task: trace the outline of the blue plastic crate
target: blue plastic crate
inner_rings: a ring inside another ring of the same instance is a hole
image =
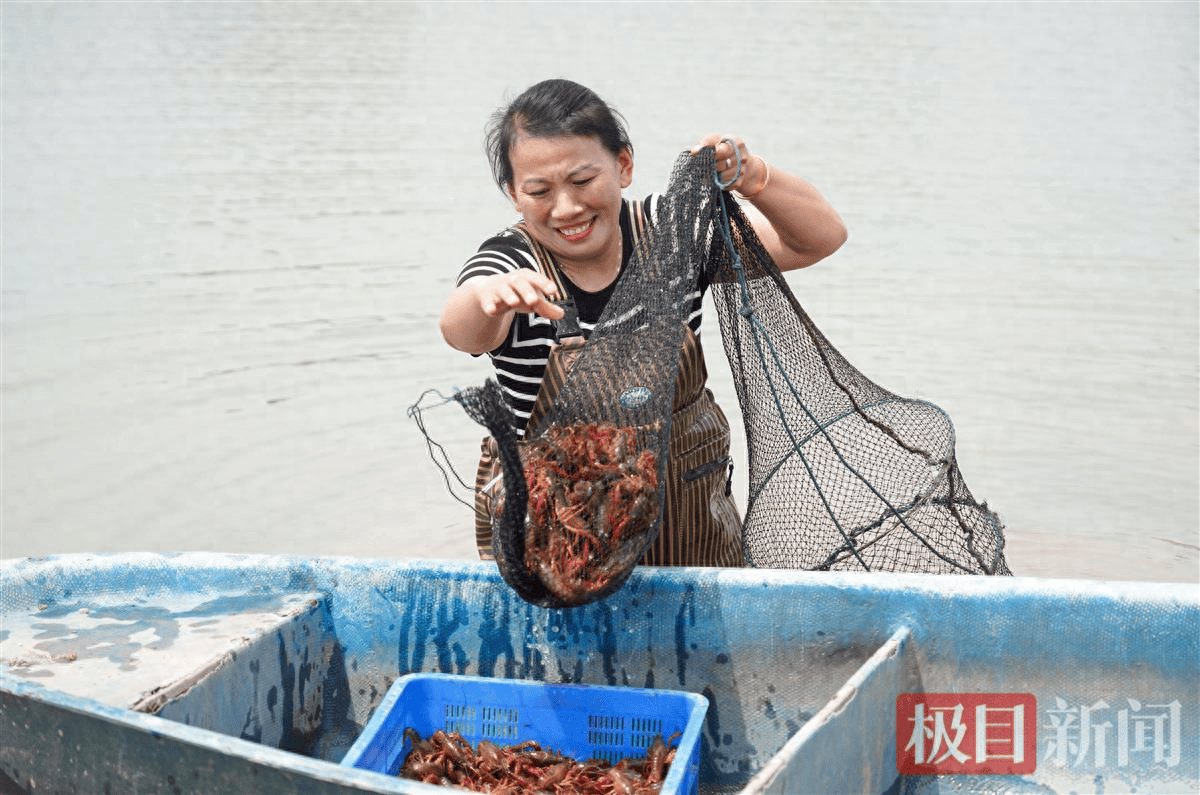
[[[474,745],[485,739],[502,746],[531,740],[580,761],[598,757],[614,763],[625,757],[644,757],[657,735],[665,740],[681,732],[675,757],[660,791],[663,795],[694,795],[698,788],[699,738],[708,703],[705,697],[691,693],[650,689],[531,682],[444,674],[419,673],[397,679],[341,763],[345,766],[396,775],[410,749],[403,730],[411,726],[423,739],[439,729],[460,734]]]

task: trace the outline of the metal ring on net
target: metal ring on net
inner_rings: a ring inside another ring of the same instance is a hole
[[[742,174],[743,161],[740,149],[732,138],[723,138],[720,142],[728,142],[733,149],[736,159],[736,170],[734,176],[727,182],[722,181],[720,177],[719,170],[714,167],[714,180],[716,185],[723,191],[728,189],[739,180]]]

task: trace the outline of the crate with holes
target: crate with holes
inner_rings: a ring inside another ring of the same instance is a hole
[[[684,795],[697,792],[699,734],[709,702],[695,693],[651,689],[529,682],[444,674],[413,674],[397,679],[341,765],[481,792],[546,793],[624,792],[641,794]]]

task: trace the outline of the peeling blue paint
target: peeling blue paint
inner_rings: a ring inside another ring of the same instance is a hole
[[[253,697],[246,709],[246,717],[239,736],[243,739],[258,743],[262,743],[262,725],[258,718],[257,708],[260,667],[257,660],[251,660],[248,666],[253,684]]]
[[[469,623],[466,602],[460,599],[439,601],[437,605],[437,622],[427,631],[432,635],[438,663],[437,670],[448,673],[463,673],[465,668],[465,655],[461,653],[461,645],[451,643],[452,636],[462,627],[466,627]],[[454,653],[454,646],[459,646],[459,655]]]
[[[684,591],[684,597],[675,619],[675,643],[676,671],[678,683],[681,688],[687,686],[686,675],[687,662],[689,654],[688,630],[695,626],[695,587],[688,585]]]
[[[511,602],[513,597],[508,590],[497,593],[485,593],[482,599],[481,617],[477,631],[481,640],[476,672],[481,676],[490,677],[499,675],[504,678],[514,678],[516,660],[511,631]],[[497,675],[496,666],[502,657],[505,661],[502,672]]]

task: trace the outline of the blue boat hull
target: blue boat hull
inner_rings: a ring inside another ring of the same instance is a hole
[[[56,557],[4,562],[0,569],[0,703],[1,707],[0,791],[29,792],[414,793],[444,790],[337,765],[396,677],[423,672],[679,690],[703,694],[711,701],[701,740],[700,792],[970,792],[1195,791],[1199,776],[1200,597],[1193,585],[788,571],[639,568],[619,592],[593,605],[556,611],[521,602],[488,563],[331,559],[192,553]],[[902,693],[1025,694],[1036,702],[1034,769],[1020,774],[898,775],[908,733],[896,701]],[[1078,719],[1090,716],[1089,732],[1079,736]]]

